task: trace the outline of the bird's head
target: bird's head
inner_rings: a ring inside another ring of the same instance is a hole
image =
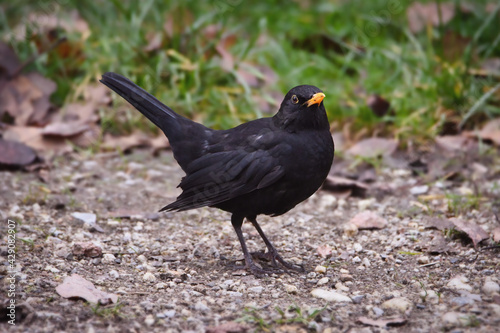
[[[301,85],[293,88],[286,94],[278,112],[274,118],[279,127],[286,128],[292,131],[309,128],[317,129],[330,128],[323,103],[325,95],[319,88],[309,85]]]

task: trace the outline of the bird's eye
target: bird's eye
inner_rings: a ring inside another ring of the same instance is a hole
[[[299,101],[298,97],[295,95],[294,94],[291,98],[291,100],[293,104],[297,104]]]

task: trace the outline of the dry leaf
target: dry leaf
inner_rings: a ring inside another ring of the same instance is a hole
[[[369,187],[364,183],[346,178],[333,176],[328,176],[323,185],[322,189],[326,190],[333,193],[335,195],[342,197],[346,197],[351,195],[355,197],[364,197]]]
[[[483,229],[477,225],[469,221],[466,221],[460,218],[451,218],[450,221],[454,224],[456,229],[461,231],[467,234],[472,241],[475,247],[477,247],[477,244],[484,240],[489,238],[488,233]]]
[[[440,23],[444,25],[450,21],[454,17],[455,13],[455,5],[450,2],[444,3],[440,3],[441,19],[440,17],[436,2],[432,2],[425,4],[416,1],[411,4],[407,9],[407,17],[409,24],[409,28],[413,33],[417,33],[423,30],[427,25],[431,25],[435,27],[439,26]]]
[[[392,154],[396,151],[398,145],[397,141],[392,139],[378,138],[368,138],[360,141],[346,151],[347,154],[367,158],[373,158],[381,156],[388,156]]]
[[[3,138],[7,140],[17,141],[25,144],[33,148],[38,151],[51,151],[56,153],[60,153],[72,151],[72,147],[65,141],[56,138],[46,137],[42,136],[42,129],[37,127],[15,126],[9,126],[3,135]]]
[[[500,118],[497,118],[492,120],[488,122],[478,134],[481,139],[486,140],[490,140],[495,144],[500,147]]]
[[[112,303],[116,303],[118,299],[118,295],[114,294],[107,293],[98,289],[89,281],[77,274],[74,274],[64,279],[63,283],[56,287],[56,290],[59,295],[65,298],[72,298],[76,297],[85,299],[89,303],[105,305]]]
[[[240,323],[234,322],[227,322],[214,327],[208,327],[206,331],[206,333],[243,333],[247,332],[249,328],[245,325]]]
[[[498,243],[500,242],[500,227],[496,227],[493,231],[493,240]]]
[[[324,258],[328,257],[332,255],[332,249],[330,246],[326,245],[322,245],[317,248],[317,253],[318,253],[320,257]]]
[[[150,141],[148,137],[144,134],[139,132],[135,132],[127,136],[123,136],[117,137],[110,134],[106,133],[104,137],[103,148],[113,150],[129,151],[130,149],[141,146],[148,146]]]
[[[0,76],[2,76],[5,71],[7,77],[12,76],[17,70],[21,64],[17,56],[13,50],[4,42],[0,42]]]
[[[399,317],[380,319],[372,319],[368,317],[358,317],[357,321],[363,324],[382,328],[386,328],[390,326],[400,326],[406,324],[407,320],[405,318]]]
[[[162,34],[158,32],[151,31],[147,33],[146,38],[148,40],[148,44],[147,45],[144,49],[144,51],[149,52],[153,51],[158,50],[161,48],[162,44]]]
[[[440,230],[450,229],[454,225],[453,222],[446,218],[433,217],[429,217],[425,219],[426,227],[427,228],[434,228]]]
[[[367,104],[376,116],[381,117],[387,114],[390,108],[390,104],[387,100],[376,94],[372,94],[374,95],[369,96],[367,100]]]
[[[64,138],[74,136],[83,132],[89,128],[88,124],[83,124],[77,121],[72,121],[68,122],[55,122],[48,125],[43,128],[41,132],[43,136],[48,136]]]
[[[461,151],[463,148],[467,140],[470,140],[466,137],[461,135],[446,135],[448,136],[444,136],[436,137],[435,141],[438,146],[443,149],[452,152]]]
[[[29,147],[21,143],[13,141],[7,141],[0,138],[0,165],[11,167],[25,166],[32,163],[36,160],[37,156],[35,152]]]
[[[442,39],[443,55],[444,59],[448,60],[449,62],[453,62],[458,60],[462,58],[464,53],[470,42],[472,38],[464,37],[455,31],[449,30],[445,32],[445,33]]]
[[[357,226],[359,230],[368,229],[381,229],[387,226],[387,220],[375,213],[370,211],[365,211],[357,214],[348,222]]]

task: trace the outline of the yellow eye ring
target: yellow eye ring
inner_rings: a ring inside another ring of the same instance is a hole
[[[295,95],[294,94],[291,98],[293,104],[297,104],[299,101],[298,97]]]

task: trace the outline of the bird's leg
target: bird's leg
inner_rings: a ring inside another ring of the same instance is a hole
[[[261,276],[267,273],[272,273],[269,271],[267,271],[257,266],[254,262],[247,248],[243,234],[241,229],[244,218],[233,214],[231,218],[231,222],[234,228],[243,251],[245,262],[245,268],[252,272],[255,276]]]
[[[277,260],[283,267],[301,272],[306,271],[302,265],[297,265],[291,264],[287,262],[281,257],[276,249],[268,239],[258,223],[255,216],[247,217],[247,218],[253,225],[263,240],[268,250],[268,258],[272,262],[273,266],[277,267]]]

